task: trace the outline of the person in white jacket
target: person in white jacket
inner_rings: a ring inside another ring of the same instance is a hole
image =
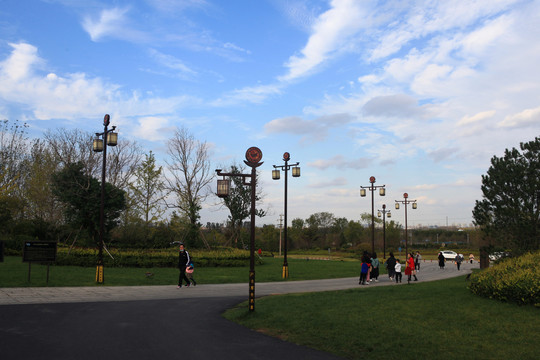
[[[396,259],[395,272],[395,277],[396,283],[401,283],[402,281],[401,265],[399,259]]]

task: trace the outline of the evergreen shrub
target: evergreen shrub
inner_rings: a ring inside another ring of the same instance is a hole
[[[540,308],[540,251],[518,257],[505,259],[487,269],[475,272],[471,275],[469,289],[475,294],[485,297],[507,302],[513,302],[522,305],[531,304]]]

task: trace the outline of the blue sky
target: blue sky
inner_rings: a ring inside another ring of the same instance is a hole
[[[35,138],[51,127],[78,128],[91,132],[100,131],[103,117],[108,112],[121,137],[137,140],[147,152],[152,150],[162,161],[166,142],[176,126],[186,126],[196,138],[211,144],[213,166],[219,169],[243,160],[246,149],[255,145],[263,151],[261,182],[269,215],[257,223],[276,224],[283,207],[283,181],[271,181],[272,165],[283,164],[282,155],[288,151],[292,162],[300,162],[302,177],[289,180],[289,220],[323,211],[352,220],[371,210],[370,197],[360,198],[359,185],[368,186],[370,176],[376,176],[376,185],[386,185],[388,196],[374,198],[377,209],[384,203],[393,210],[395,200],[402,200],[404,191],[418,201],[418,210],[408,212],[409,225],[470,224],[474,201],[481,198],[481,175],[486,173],[492,156],[540,136],[540,1],[481,0],[471,1],[254,0],[149,0],[143,1],[45,0],[0,0],[0,119],[27,121]],[[205,203],[201,221],[223,221],[227,215],[210,200]],[[403,223],[404,208],[392,211],[394,220]]]

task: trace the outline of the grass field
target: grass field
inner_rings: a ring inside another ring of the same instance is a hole
[[[476,296],[469,291],[464,276],[442,281],[415,284],[411,286],[394,286],[356,289],[321,293],[295,294],[266,297],[258,300],[256,313],[248,313],[246,302],[223,314],[226,318],[261,332],[292,342],[353,359],[537,359],[540,349],[540,310],[531,306],[518,306]]]
[[[50,266],[49,283],[46,283],[47,265],[31,264],[31,281],[28,283],[28,263],[23,263],[20,257],[8,256],[0,266],[0,287],[55,286],[96,286],[95,279],[95,268],[91,268],[71,266]],[[359,276],[360,265],[359,261],[346,261],[308,260],[304,259],[288,259],[290,276],[287,281]],[[105,286],[163,285],[174,284],[178,281],[178,268],[105,268]],[[197,267],[194,276],[198,284],[225,283],[234,283],[247,282],[249,278],[249,267]],[[283,259],[277,258],[263,258],[264,264],[256,266],[256,281],[260,282],[281,281]],[[152,277],[145,274],[152,273]]]

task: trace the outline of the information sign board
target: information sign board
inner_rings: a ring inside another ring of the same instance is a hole
[[[28,241],[24,243],[23,252],[23,262],[52,262],[56,261],[57,246],[57,242],[35,241]]]

